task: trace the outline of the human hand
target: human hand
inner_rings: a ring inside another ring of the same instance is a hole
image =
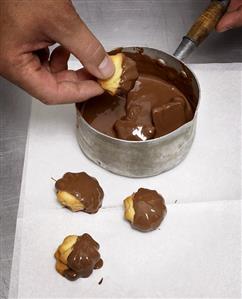
[[[103,93],[103,90],[95,80],[93,80],[93,76],[97,78],[104,79],[110,77],[114,71],[114,67],[103,47],[90,31],[77,14],[70,0],[43,0],[39,1],[23,0],[0,0],[0,75],[24,89],[33,96],[37,98],[44,103],[49,104],[58,104],[84,101],[89,98]],[[67,62],[71,53],[77,57],[85,68],[75,71],[67,70]],[[48,47],[58,42],[61,46],[57,47],[50,55]]]
[[[218,32],[222,32],[238,27],[242,27],[242,0],[231,0],[230,4],[227,11],[220,21],[217,25],[216,29]]]

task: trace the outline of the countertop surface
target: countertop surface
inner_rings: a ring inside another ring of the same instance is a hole
[[[86,1],[75,1],[75,6],[83,19],[108,50],[115,47],[128,45],[147,46],[160,49],[172,54],[188,28],[210,1],[201,0],[147,1],[120,1],[88,0]],[[24,156],[30,110],[30,97],[22,90],[3,79],[0,79],[0,298],[7,298],[14,241],[16,221],[22,174]],[[242,62],[242,29],[238,29],[221,34],[213,33],[188,60],[189,63],[219,63]]]

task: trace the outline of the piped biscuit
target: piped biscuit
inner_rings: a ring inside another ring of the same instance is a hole
[[[68,172],[60,179],[56,181],[55,187],[56,187],[58,201],[64,206],[74,212],[81,211],[89,213],[95,213],[98,211],[102,204],[104,193],[101,187],[98,182],[95,178],[90,176],[84,172],[76,173],[72,173]]]
[[[54,256],[56,260],[56,271],[69,280],[75,280],[81,277],[87,277],[91,275],[94,269],[98,269],[102,267],[103,263],[99,253],[99,244],[88,234],[86,233],[80,236],[72,235],[66,237],[55,253]]]
[[[115,69],[114,73],[111,78],[104,80],[98,80],[99,83],[103,89],[112,95],[120,95],[127,94],[134,86],[135,82],[137,79],[139,75],[136,66],[136,62],[122,53],[119,53],[115,55],[110,55],[110,57],[115,67]]]
[[[146,232],[151,231],[157,229],[163,220],[165,216],[167,211],[163,197],[156,191],[143,188],[140,188],[137,192],[128,197],[124,201],[124,215],[125,219],[129,221],[134,229],[141,230],[139,231]]]

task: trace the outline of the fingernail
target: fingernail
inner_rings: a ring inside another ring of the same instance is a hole
[[[224,27],[220,29],[219,32],[222,32],[220,33],[225,32],[232,29],[232,27]]]
[[[103,75],[104,79],[111,77],[114,72],[114,66],[111,60],[108,56],[105,56],[105,57],[101,63],[98,68],[102,75]]]

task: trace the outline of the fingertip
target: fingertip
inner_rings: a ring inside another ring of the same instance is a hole
[[[218,33],[222,33],[227,31],[233,28],[234,27],[229,26],[217,25],[216,30]]]
[[[227,31],[233,28],[234,27],[223,22],[219,23],[218,24],[216,27],[216,31],[219,33],[222,33]]]
[[[227,12],[222,18],[219,23],[218,23],[216,28],[217,32],[224,32],[234,28],[242,26],[242,7],[241,5],[238,9],[230,12]]]

